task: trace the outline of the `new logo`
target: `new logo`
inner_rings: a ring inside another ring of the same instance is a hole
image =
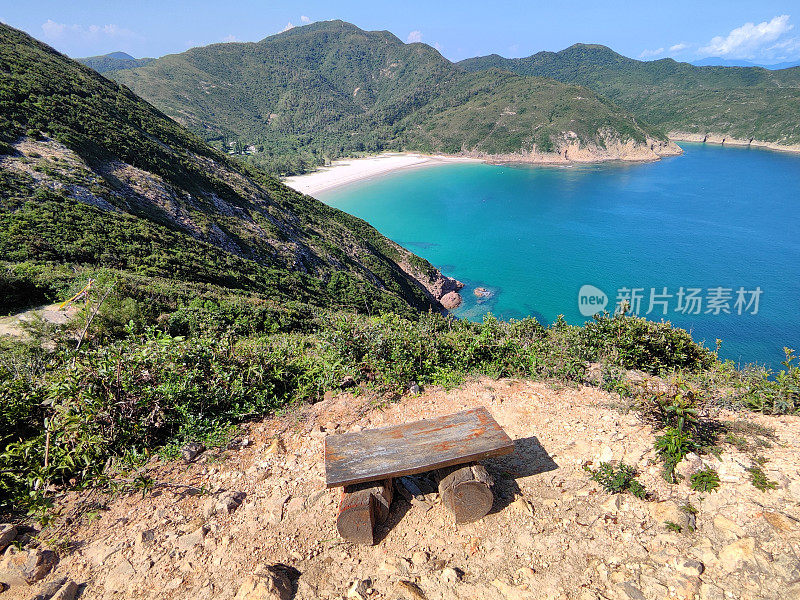
[[[588,284],[581,287],[578,294],[578,305],[581,315],[588,317],[592,316],[604,310],[608,304],[608,297],[603,291],[596,287]]]

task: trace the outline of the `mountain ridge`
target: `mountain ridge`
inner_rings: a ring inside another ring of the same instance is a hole
[[[205,138],[228,147],[257,147],[262,158],[279,160],[283,155],[304,153],[317,164],[344,154],[396,150],[489,156],[512,156],[518,161],[534,155],[540,160],[564,161],[564,151],[577,144],[587,155],[596,154],[598,158],[644,158],[618,154],[630,144],[652,161],[662,152],[680,152],[668,143],[665,132],[634,119],[630,114],[586,89],[565,86],[555,81],[520,78],[497,72],[488,75],[466,74],[433,48],[423,43],[405,44],[388,31],[365,31],[341,20],[300,26],[253,43],[217,44],[163,57],[146,66],[108,74]],[[591,103],[588,111],[576,97]]]
[[[666,58],[653,61],[641,61],[623,56],[604,46],[576,44],[557,52],[540,52],[528,57],[509,59],[496,55],[467,59],[458,63],[467,73],[497,68],[523,75],[551,77],[560,81],[583,85],[632,112],[636,117],[672,133],[756,141],[763,144],[790,149],[800,143],[800,123],[796,117],[800,112],[800,68],[796,67],[775,71],[757,67],[742,67],[696,66]]]
[[[110,71],[134,68],[148,64],[154,60],[154,58],[142,58],[138,59],[124,52],[118,51],[96,56],[77,58],[75,60],[93,69],[102,74]]]

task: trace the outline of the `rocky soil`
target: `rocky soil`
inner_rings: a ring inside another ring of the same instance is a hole
[[[695,493],[686,483],[666,484],[653,448],[654,431],[633,412],[626,412],[619,398],[594,388],[561,388],[525,381],[480,379],[453,390],[429,389],[392,404],[348,393],[248,426],[229,450],[198,452],[200,448],[186,449],[191,462],[151,460],[145,471],[158,482],[150,492],[109,497],[93,492],[60,496],[61,524],[41,532],[42,547],[23,552],[10,545],[0,567],[0,581],[12,584],[0,599],[42,597],[120,598],[309,599],[580,599],[800,599],[800,418],[763,416],[720,411],[714,417],[732,424],[751,449],[726,445],[721,456],[690,457],[678,467],[685,477],[706,463],[718,469],[722,486],[714,493]],[[484,462],[496,482],[494,510],[480,522],[456,526],[433,494],[408,502],[398,495],[377,546],[356,546],[339,539],[335,527],[339,491],[324,489],[323,440],[329,434],[432,417],[479,405],[486,406],[516,442],[516,454]],[[618,460],[637,467],[651,500],[607,493],[587,475],[583,465]],[[762,492],[754,487],[746,469],[752,466],[753,448],[765,459],[764,472],[777,486]],[[21,529],[12,533],[22,546],[29,535]],[[697,514],[681,509],[690,504]]]
[[[12,315],[0,317],[0,336],[25,337],[25,325],[33,323],[40,318],[44,323],[54,325],[65,325],[77,315],[82,307],[82,302],[73,303],[63,309],[60,308],[60,304],[53,304],[40,307]]]

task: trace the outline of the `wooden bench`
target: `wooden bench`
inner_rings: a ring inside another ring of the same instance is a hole
[[[454,515],[457,523],[469,522],[480,519],[488,513],[493,503],[490,475],[476,461],[512,453],[514,448],[513,442],[485,408],[480,407],[441,417],[399,425],[331,436],[325,439],[326,484],[328,488],[344,487],[336,528],[343,538],[359,543],[374,544],[374,528],[388,518],[393,492],[393,478],[434,471],[442,502]]]

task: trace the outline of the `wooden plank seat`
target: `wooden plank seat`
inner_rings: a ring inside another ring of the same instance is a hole
[[[330,436],[325,439],[326,487],[343,487],[337,526],[341,537],[359,543],[374,543],[374,528],[387,519],[392,496],[393,478],[431,471],[435,471],[443,504],[452,512],[457,523],[474,521],[488,514],[492,504],[491,477],[476,461],[512,453],[515,445],[485,408],[480,407],[449,415],[405,424]]]

